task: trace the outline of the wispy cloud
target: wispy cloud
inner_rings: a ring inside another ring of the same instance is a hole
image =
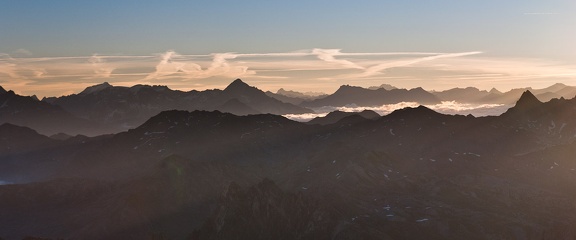
[[[522,14],[526,15],[560,15],[560,13],[556,12],[527,12]]]
[[[11,54],[0,53],[0,83],[3,87],[25,93],[49,96],[81,91],[85,87],[106,81],[116,85],[127,86],[137,84],[161,84],[180,89],[203,89],[226,86],[233,78],[242,78],[265,90],[275,90],[280,87],[292,87],[296,90],[330,92],[342,84],[355,84],[366,87],[386,83],[392,83],[400,87],[439,86],[445,88],[465,85],[481,87],[483,83],[486,87],[508,87],[514,84],[529,84],[525,81],[543,81],[548,78],[552,81],[576,82],[576,64],[545,61],[540,59],[489,58],[476,51],[452,53],[432,52],[346,52],[340,49],[325,49],[317,48],[291,52],[253,53],[243,53],[181,54],[172,50],[157,54],[134,56],[94,54],[90,56],[58,57],[42,57],[24,56],[16,57]]]
[[[364,67],[360,66],[357,64],[351,61],[342,59],[336,59],[335,57],[342,54],[340,49],[312,49],[312,54],[316,55],[318,59],[331,63],[334,63],[346,68],[360,69],[364,69]]]
[[[97,78],[110,78],[113,70],[114,70],[114,68],[106,64],[104,58],[95,54],[87,60],[93,65],[95,76]]]
[[[453,53],[447,54],[440,54],[432,56],[411,59],[407,60],[395,61],[391,61],[375,65],[368,68],[361,74],[350,75],[346,77],[350,78],[360,78],[373,76],[379,74],[383,71],[387,69],[399,67],[404,67],[423,62],[437,60],[435,59],[450,58],[479,54],[483,52],[474,52]]]
[[[33,55],[32,52],[26,49],[21,48],[16,50],[13,53],[13,55],[20,56],[29,56]]]

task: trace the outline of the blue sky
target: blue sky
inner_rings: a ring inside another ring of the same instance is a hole
[[[342,84],[370,86],[386,83],[408,88],[419,86],[429,89],[442,89],[466,86],[507,89],[526,86],[541,87],[559,82],[576,85],[576,46],[576,2],[567,0],[536,1],[532,0],[482,1],[441,0],[375,1],[126,1],[3,0],[0,4],[0,85],[26,94],[55,95],[76,92],[89,85],[105,81],[118,85],[130,85],[136,83],[161,84],[180,89],[220,88],[238,76],[265,90],[274,90],[284,86],[289,89],[331,92]],[[389,66],[376,74],[362,74],[376,65]],[[216,62],[225,52],[238,54],[224,59],[224,63]],[[292,67],[315,64],[315,68],[305,69]],[[522,66],[530,68],[533,72],[522,75]],[[412,53],[391,56],[393,52]],[[307,54],[281,55],[294,52]]]

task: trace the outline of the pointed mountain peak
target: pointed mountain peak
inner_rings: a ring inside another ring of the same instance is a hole
[[[531,108],[537,106],[541,104],[542,102],[538,100],[534,94],[533,94],[528,90],[526,90],[521,96],[519,100],[517,101],[515,107],[513,108],[526,109]]]
[[[250,86],[244,82],[240,79],[236,79],[225,88],[225,90],[236,89],[250,88],[252,86]]]
[[[525,90],[527,91],[524,91],[520,98],[516,103],[515,106],[507,110],[503,115],[506,115],[515,116],[518,114],[525,114],[531,112],[536,109],[543,103],[537,99],[534,94],[532,94],[529,90]]]
[[[107,82],[105,82],[103,83],[88,87],[83,91],[79,94],[84,95],[89,94],[101,91],[108,88],[112,87],[114,87]]]
[[[494,94],[500,94],[503,93],[495,88],[492,88],[489,92],[489,93]]]
[[[286,93],[287,91],[285,89],[281,88],[279,89],[278,89],[276,93],[279,94]]]
[[[0,88],[0,94],[6,93],[6,91],[4,88],[3,89],[1,85]]]

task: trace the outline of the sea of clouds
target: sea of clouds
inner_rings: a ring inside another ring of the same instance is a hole
[[[496,116],[503,113],[513,105],[501,104],[482,104],[460,103],[453,101],[444,101],[439,104],[427,105],[423,105],[437,112],[445,114],[456,115],[466,115],[471,114],[476,117],[487,116]],[[336,107],[328,106],[312,109],[316,113],[304,114],[288,114],[283,116],[292,120],[304,122],[308,121],[316,117],[324,117],[330,112],[338,110],[346,112],[359,112],[365,110],[372,110],[383,116],[389,114],[395,110],[410,107],[417,107],[421,104],[414,102],[403,102],[395,104],[385,104],[387,105],[369,107],[353,105],[349,105],[342,107]]]

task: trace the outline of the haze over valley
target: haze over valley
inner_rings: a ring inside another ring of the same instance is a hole
[[[566,0],[532,1],[339,1],[284,2],[272,1],[71,1],[7,1],[0,7],[0,240],[121,239],[225,240],[230,239],[340,240],[363,239],[496,239],[541,240],[576,239],[576,53],[572,43],[576,42],[576,2]]]

